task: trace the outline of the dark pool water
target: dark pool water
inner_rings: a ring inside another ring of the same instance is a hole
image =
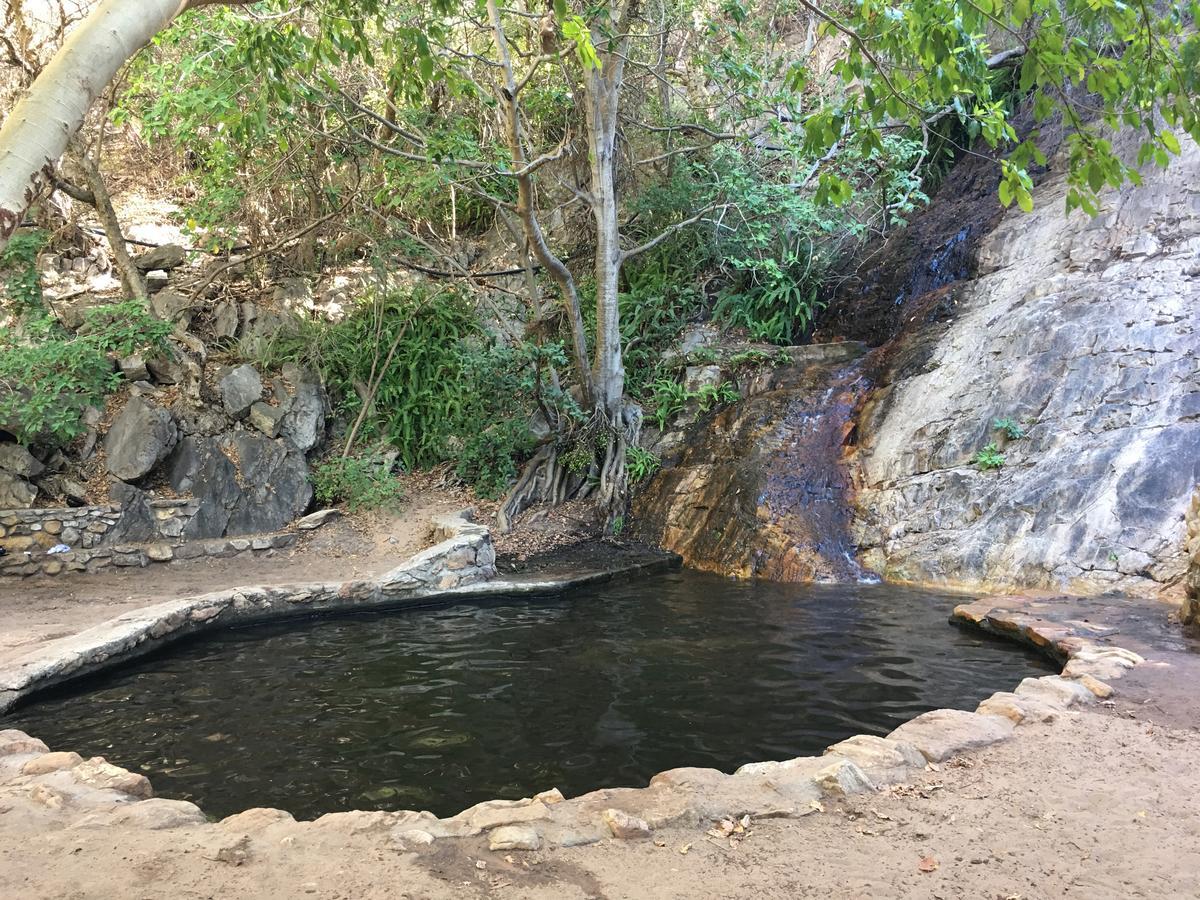
[[[302,818],[345,809],[429,809],[446,816],[484,798],[525,796],[557,785],[569,796],[605,786],[642,786],[656,772],[676,766],[709,766],[729,771],[746,762],[818,754],[829,744],[859,731],[882,734],[915,715],[940,706],[971,708],[985,696],[1049,666],[1012,645],[952,627],[946,619],[959,598],[883,585],[790,585],[739,582],[685,571],[574,591],[556,599],[522,600],[259,626],[198,638],[42,699],[10,715],[4,725],[29,731],[56,748],[96,754],[149,775],[159,795],[193,800],[218,817],[253,806],[281,807]]]

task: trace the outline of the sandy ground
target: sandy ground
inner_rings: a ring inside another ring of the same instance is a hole
[[[1169,702],[1143,702],[1167,682],[1196,684],[1196,657],[1187,663],[1125,679],[1116,706],[1066,714],[1054,725],[1021,726],[1015,739],[927,771],[911,784],[833,804],[800,820],[754,822],[747,837],[735,846],[695,830],[660,830],[653,839],[526,853],[491,853],[478,840],[440,841],[422,853],[391,850],[384,835],[353,834],[343,828],[298,827],[293,837],[255,836],[241,865],[220,861],[211,828],[164,832],[87,828],[53,831],[30,841],[29,831],[0,810],[0,896],[18,898],[393,898],[527,898],[531,900],[683,898],[1021,898],[1194,898],[1200,896],[1200,737],[1195,691],[1167,691]]]
[[[383,573],[430,544],[432,515],[463,509],[463,498],[448,492],[413,493],[398,513],[337,520],[313,532],[303,533],[295,547],[252,558],[215,559],[205,558],[136,568],[28,579],[0,578],[0,663],[24,654],[38,644],[74,633],[148,603],[244,585],[348,580]]]

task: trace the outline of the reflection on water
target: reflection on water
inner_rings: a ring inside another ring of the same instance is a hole
[[[857,732],[885,733],[913,715],[941,706],[971,707],[994,689],[1007,689],[1045,664],[1014,647],[949,626],[946,617],[959,598],[884,585],[809,585],[736,582],[691,571],[583,589],[553,600],[518,601],[255,627],[190,641],[19,710],[4,726],[25,729],[56,748],[96,754],[149,775],[160,796],[192,799],[217,816],[260,805],[285,808],[302,818],[350,808],[429,809],[446,816],[484,798],[525,796],[556,785],[569,796],[604,786],[643,786],[655,772],[678,766],[710,766],[730,771],[745,762],[819,753],[829,744]]]

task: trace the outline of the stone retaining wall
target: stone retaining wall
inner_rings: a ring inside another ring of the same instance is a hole
[[[186,635],[225,626],[338,610],[395,607],[418,604],[460,589],[478,588],[496,575],[494,547],[487,526],[471,523],[463,513],[436,519],[433,534],[446,538],[374,580],[241,587],[159,603],[126,614],[78,634],[46,645],[0,669],[0,714],[30,693],[142,655]],[[217,554],[256,552],[256,541],[272,541],[269,537],[193,542],[221,548]],[[296,539],[291,534],[277,535],[274,539]],[[114,557],[122,548],[113,548]]]
[[[6,553],[0,557],[0,576],[54,575],[66,572],[95,571],[110,565],[144,566],[151,562],[208,555],[229,555],[251,549],[248,544],[271,540],[269,547],[253,547],[258,550],[290,545],[294,536],[286,543],[277,543],[278,534],[240,541],[222,540],[179,543],[187,525],[200,509],[196,500],[151,500],[137,514],[139,534],[149,537],[134,544],[125,536],[127,511],[117,504],[77,507],[0,510],[0,546]],[[70,553],[48,554],[49,549],[61,544],[71,547]]]

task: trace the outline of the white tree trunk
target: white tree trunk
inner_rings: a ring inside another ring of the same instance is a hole
[[[187,8],[219,2],[239,3],[245,0],[101,0],[87,17],[72,30],[56,54],[0,126],[0,249],[8,242],[84,120],[91,105],[125,63]]]

